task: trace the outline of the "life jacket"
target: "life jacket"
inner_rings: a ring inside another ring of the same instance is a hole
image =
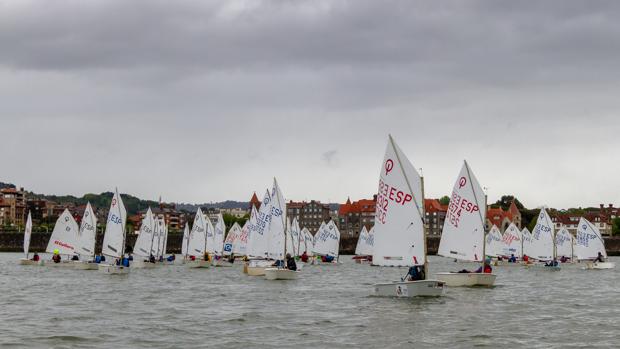
[[[484,268],[484,273],[492,273],[492,269],[490,265],[485,265]]]

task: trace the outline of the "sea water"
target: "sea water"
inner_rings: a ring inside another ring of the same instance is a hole
[[[241,263],[231,268],[190,269],[182,265],[162,266],[155,269],[135,269],[128,275],[107,275],[94,271],[17,265],[20,254],[2,253],[0,257],[0,343],[1,347],[80,348],[228,348],[421,348],[494,347],[519,348],[620,347],[620,269],[596,271],[582,270],[583,264],[565,265],[557,272],[519,266],[494,268],[498,276],[495,288],[448,288],[444,298],[404,299],[372,297],[372,283],[398,280],[406,272],[406,268],[383,268],[353,263],[350,256],[341,256],[339,265],[305,266],[297,281],[268,281],[261,277],[250,277],[243,274]],[[434,256],[430,258],[430,273],[477,267]],[[620,265],[620,259],[610,258]]]

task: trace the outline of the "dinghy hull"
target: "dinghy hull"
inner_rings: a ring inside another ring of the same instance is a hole
[[[151,269],[156,267],[157,265],[157,263],[152,263],[148,261],[140,260],[134,260],[131,265],[132,268],[137,269]]]
[[[99,264],[92,262],[74,262],[73,265],[74,269],[79,270],[98,270],[98,268]]]
[[[209,268],[211,263],[210,261],[201,260],[197,260],[191,261],[191,260],[186,262],[187,267],[192,268]]]
[[[265,267],[264,272],[265,279],[270,280],[292,280],[297,279],[299,272],[297,271],[290,270],[286,269],[274,268],[266,268]]]
[[[615,268],[615,263],[611,262],[590,262],[586,264],[586,269],[596,270],[613,269]]]
[[[23,258],[19,260],[19,265],[34,265],[39,266],[43,265],[43,261],[42,260],[36,261],[29,259],[27,259]]]
[[[252,266],[247,266],[246,270],[246,274],[249,276],[265,276],[265,271],[267,268],[268,267]]]
[[[374,286],[374,295],[382,297],[400,297],[404,298],[421,297],[439,297],[445,294],[446,286],[444,282],[436,280],[421,280],[419,281],[400,281],[388,283],[376,284]]]
[[[232,267],[233,265],[233,263],[231,263],[227,260],[221,259],[220,260],[216,260],[213,262],[213,266],[216,267]]]
[[[488,287],[493,286],[497,275],[490,273],[455,273],[447,272],[445,273],[437,273],[436,276],[439,280],[444,282],[449,287],[468,287],[477,286]]]
[[[74,268],[74,263],[70,261],[62,261],[58,263],[52,262],[54,261],[48,260],[50,261],[45,261],[43,265],[48,267],[61,268]]]
[[[123,266],[114,265],[106,264],[98,264],[98,270],[103,273],[106,274],[117,274],[121,275],[122,274],[128,274],[130,270],[130,268]]]

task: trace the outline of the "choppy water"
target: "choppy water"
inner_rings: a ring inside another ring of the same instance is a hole
[[[182,347],[265,348],[278,347],[339,348],[362,347],[368,348],[481,347],[538,348],[561,347],[620,347],[620,273],[618,269],[607,271],[585,271],[576,266],[569,266],[558,272],[528,270],[521,267],[497,267],[497,287],[491,289],[469,288],[449,288],[446,297],[435,299],[399,299],[370,297],[372,282],[394,280],[406,273],[406,269],[373,267],[353,263],[347,255],[341,258],[342,264],[337,266],[307,266],[297,281],[270,281],[242,274],[241,265],[232,268],[188,269],[182,266],[166,266],[151,270],[134,270],[128,276],[112,276],[93,271],[68,270],[16,265],[21,254],[2,253],[0,257],[0,340],[2,347],[81,348],[139,347],[162,348]],[[465,266],[443,258],[431,257],[431,272],[458,270]],[[620,259],[611,259],[619,265]]]

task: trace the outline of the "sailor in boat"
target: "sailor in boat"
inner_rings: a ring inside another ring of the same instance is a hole
[[[529,257],[527,255],[523,255],[522,260],[524,262],[527,264],[529,264]]]
[[[73,261],[79,261],[79,256],[76,254],[74,254],[71,259]]]
[[[32,260],[36,262],[38,262],[40,259],[39,255],[36,253],[34,253]]]
[[[297,268],[295,260],[289,253],[287,253],[286,258],[286,265],[287,269],[295,271],[297,270]]]
[[[411,266],[408,271],[408,274],[401,280],[404,281],[414,281],[425,280],[425,275],[424,268],[419,266]]]
[[[558,266],[558,262],[556,258],[554,258],[554,259],[544,264],[546,265],[543,266],[548,267],[556,267]]]
[[[561,264],[562,263],[564,263],[568,262],[568,258],[567,258],[564,256],[563,255],[560,259]]]
[[[61,257],[58,249],[55,249],[54,252],[52,259],[53,262],[56,263],[60,263],[61,261]]]
[[[514,254],[511,254],[511,256],[508,260],[508,263],[516,263],[517,261],[516,256],[515,258]]]
[[[274,267],[285,267],[284,262],[283,260],[275,260],[275,262],[271,265]]]
[[[488,258],[485,261],[484,266],[481,266],[473,272],[468,270],[464,269],[458,272],[459,273],[492,273],[492,268],[490,264],[492,259]]]
[[[209,256],[208,252],[205,252],[203,257],[205,261],[209,261],[211,260],[210,258],[210,254]]]
[[[599,250],[598,255],[594,262],[598,262],[601,263],[605,262],[605,259],[601,252]]]
[[[327,254],[327,255],[322,256],[321,258],[322,262],[327,263],[329,263],[333,262],[334,258],[334,257]]]
[[[231,253],[228,259],[228,262],[232,264],[234,263],[235,259],[234,255],[235,254]]]
[[[176,258],[177,257],[173,254],[169,256],[168,256],[166,260],[169,262],[174,262]]]
[[[150,254],[149,261],[151,263],[155,263],[156,261],[154,256],[152,255],[154,254]],[[195,259],[195,258],[193,255],[192,257]]]
[[[195,261],[196,259],[197,258],[193,255],[191,255],[190,258],[191,261]]]
[[[307,255],[306,251],[304,251],[300,258],[302,262],[307,263],[309,259],[308,255]]]

